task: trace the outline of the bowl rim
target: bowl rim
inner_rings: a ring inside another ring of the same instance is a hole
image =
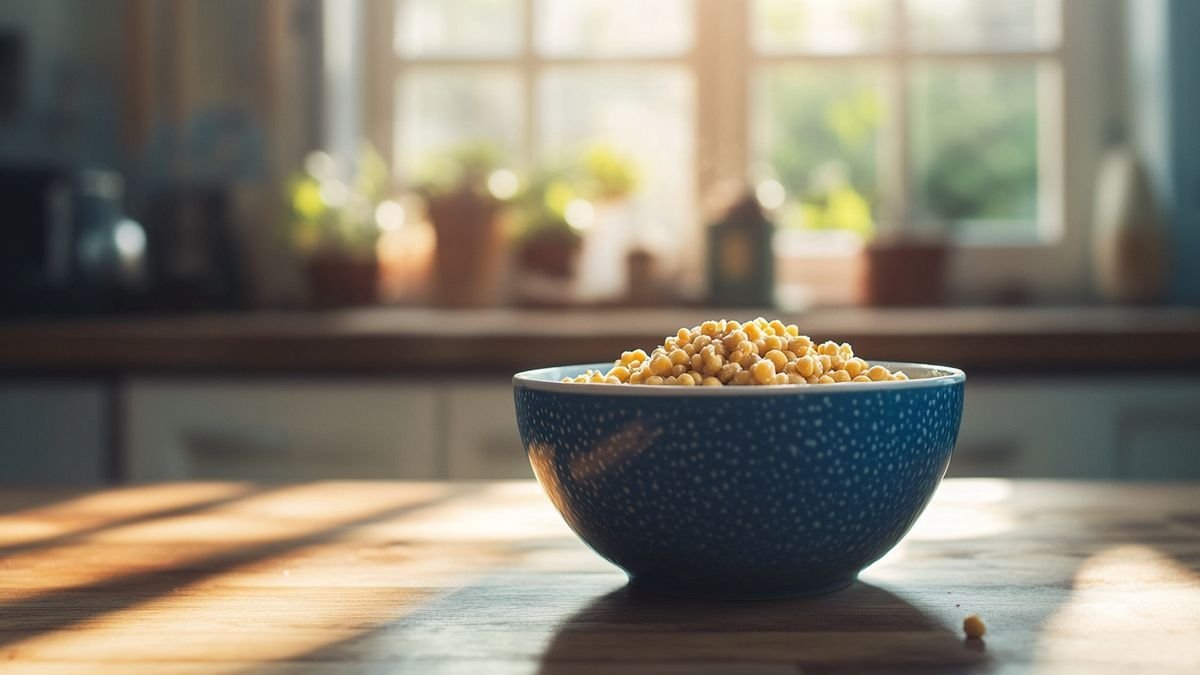
[[[936,376],[897,381],[850,382],[821,385],[798,384],[718,387],[681,386],[616,385],[604,383],[586,383],[562,382],[558,379],[552,379],[550,373],[568,369],[582,372],[588,369],[606,370],[612,367],[612,362],[564,365],[527,370],[515,374],[512,379],[513,387],[566,394],[664,397],[796,395],[808,394],[837,395],[867,391],[917,389],[946,386],[964,383],[966,379],[965,371],[953,367],[909,362],[871,361],[871,365],[883,365],[893,371],[925,369],[940,372]]]

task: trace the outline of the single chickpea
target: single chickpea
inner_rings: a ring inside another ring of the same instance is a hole
[[[788,350],[793,352],[799,356],[807,355],[808,351],[812,344],[810,339],[804,335],[791,338],[788,342]]]
[[[637,360],[643,362],[648,361],[648,354],[644,350],[639,348],[632,351],[632,360]]]
[[[592,372],[589,377],[589,381],[593,383],[603,383],[605,380],[605,375],[599,372]]]
[[[735,330],[728,333],[723,339],[723,343],[726,348],[730,350],[736,349],[738,344],[749,339],[746,333],[741,330]]]
[[[813,372],[813,376],[819,377],[824,374],[826,369],[824,365],[819,356],[810,356],[813,360],[814,365]]]
[[[846,361],[844,368],[850,375],[852,378],[857,376],[863,372],[866,369],[867,365],[865,361],[856,357],[852,357]]]
[[[678,380],[676,376],[672,375],[664,378],[664,384],[668,386],[673,386],[678,384]]]
[[[740,364],[745,357],[745,353],[738,350],[733,350],[728,356],[726,360],[728,362],[736,363]]]
[[[716,374],[716,377],[723,383],[729,382],[737,373],[742,371],[740,364],[735,362],[727,363],[720,368]]]
[[[764,358],[772,362],[774,369],[778,372],[782,372],[785,366],[788,362],[786,355],[781,351],[777,349],[773,349],[766,353]]]
[[[787,336],[794,337],[799,336],[799,330],[797,324],[790,324],[785,327],[785,332]]]
[[[797,374],[793,373],[789,375],[789,384],[798,385],[803,384],[807,384],[806,378]]]
[[[631,384],[643,384],[646,376],[644,370],[631,371],[628,382]]]
[[[836,371],[844,368],[845,364],[845,360],[841,354],[837,354],[830,357],[831,364],[831,368]]]
[[[735,374],[731,380],[730,383],[737,386],[741,386],[750,385],[753,381],[752,374],[747,370],[742,370]]]
[[[726,326],[726,330],[731,333],[737,331],[741,329],[742,325],[739,321],[733,320],[728,320]]]
[[[795,361],[796,365],[796,372],[806,378],[814,375],[817,367],[816,361],[812,356],[806,355],[800,357]]]
[[[704,361],[700,370],[707,375],[713,375],[726,365],[723,358],[714,354],[704,357]]]
[[[868,382],[872,381],[871,378],[865,375],[859,375],[852,378],[852,382]]]
[[[697,381],[693,379],[691,375],[687,373],[683,373],[678,376],[677,380],[677,384],[681,386],[693,386],[697,384]]]
[[[750,354],[748,353],[743,355],[740,364],[744,369],[748,369],[754,366],[762,358],[755,354]]]
[[[826,372],[833,369],[832,362],[832,357],[827,354],[820,354],[817,358],[820,363],[822,368],[822,372]]]
[[[690,341],[681,347],[689,357],[693,356],[697,351],[694,345]]]
[[[786,345],[782,338],[775,335],[771,335],[763,339],[764,344],[766,347],[767,351],[773,350],[777,350],[781,351],[785,349]]]
[[[850,382],[852,379],[848,372],[845,370],[839,370],[834,371],[832,375],[835,382]]]
[[[870,368],[867,372],[867,376],[873,381],[882,381],[887,379],[890,374],[887,368],[877,365]]]
[[[782,373],[777,373],[774,377],[771,383],[775,385],[784,385],[789,384],[789,375]]]
[[[677,365],[687,363],[689,358],[686,352],[681,349],[675,349],[670,351],[668,355],[672,364]]]
[[[806,382],[811,385],[819,384],[820,380],[818,375],[813,375],[806,377]]]
[[[763,359],[753,365],[752,370],[754,381],[760,384],[766,384],[773,380],[776,374],[774,363],[768,359]]]
[[[687,374],[691,376],[694,382],[698,384],[702,381],[705,376],[700,372],[692,370],[694,371],[688,371]]]
[[[822,355],[833,355],[838,353],[838,343],[831,341],[827,341],[818,346],[818,353]]]
[[[968,639],[980,639],[986,634],[986,626],[980,617],[976,615],[969,615],[963,622],[963,630]]]
[[[765,334],[762,326],[755,322],[751,322],[742,327],[742,331],[746,334],[747,338],[752,341],[762,338]]]
[[[736,350],[741,352],[744,354],[750,354],[757,355],[760,353],[757,344],[749,340],[746,340],[741,342],[737,345]]]
[[[677,340],[673,337],[668,337],[664,339],[662,346],[668,354],[672,351],[678,348]]]
[[[701,353],[696,353],[690,357],[689,362],[692,368],[693,369],[698,370],[703,367],[704,358]]]
[[[658,354],[653,357],[649,364],[651,370],[654,375],[664,376],[670,373],[672,364],[669,358],[663,354]]]
[[[623,366],[615,366],[609,371],[608,376],[615,377],[622,382],[626,382],[629,380],[631,373],[629,369]]]
[[[839,352],[845,359],[849,359],[854,357],[853,347],[847,342],[843,342],[839,347]]]
[[[623,384],[623,382],[618,378],[614,376],[607,376],[604,381],[605,383],[610,384]]]
[[[785,325],[780,321],[774,320],[769,323],[769,327],[771,330],[771,334],[775,336],[784,336],[787,334]]]
[[[892,375],[892,379],[896,380],[905,381],[910,379],[907,374],[902,371],[897,371]]]
[[[686,372],[689,368],[689,364],[677,364],[672,366],[671,373],[673,376],[677,376]]]
[[[630,362],[636,359],[634,352],[630,351],[624,351],[621,355],[619,362],[622,365],[628,366]]]
[[[723,386],[722,381],[716,377],[711,376],[703,378],[701,382],[701,386]]]
[[[693,339],[692,343],[696,350],[700,350],[712,342],[713,338],[707,335],[700,335]]]
[[[766,345],[765,338],[761,338],[752,342],[755,344],[758,350],[758,355],[764,355],[768,350]]]
[[[761,328],[765,330],[769,325],[768,320],[761,316],[755,318],[754,322],[758,324]]]
[[[689,330],[685,328],[680,328],[676,335],[676,341],[680,344],[690,343],[691,339],[691,335]]]
[[[719,325],[716,321],[710,320],[703,322],[700,326],[700,332],[701,334],[710,338],[718,334],[719,330]]]
[[[834,378],[827,374],[820,376],[818,382],[821,384],[831,384],[835,383]]]

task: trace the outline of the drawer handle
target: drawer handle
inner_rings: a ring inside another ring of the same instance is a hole
[[[249,456],[280,457],[286,453],[288,445],[285,433],[277,430],[257,429],[234,430],[194,429],[184,431],[182,435],[189,454],[213,457],[245,457]]]

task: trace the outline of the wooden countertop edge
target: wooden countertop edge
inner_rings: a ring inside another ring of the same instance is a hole
[[[24,322],[0,326],[0,374],[39,371],[92,372],[169,372],[208,371],[265,373],[498,374],[548,365],[609,360],[632,346],[654,346],[671,328],[703,316],[748,313],[711,310],[672,310],[661,312],[441,312],[437,310],[362,310],[324,314],[269,314]],[[1119,370],[1146,367],[1148,357],[1171,372],[1200,372],[1200,309],[986,310],[819,310],[786,318],[799,323],[815,337],[850,341],[868,359],[915,361],[952,365],[976,372]]]

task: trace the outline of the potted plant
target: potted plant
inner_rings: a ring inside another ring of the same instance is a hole
[[[347,180],[333,158],[322,152],[313,153],[306,159],[303,170],[292,176],[287,185],[287,198],[292,222],[291,235],[293,245],[304,258],[312,303],[319,307],[330,307],[369,304],[376,301],[379,272],[376,247],[380,232],[375,219],[376,206],[387,196],[391,183],[386,164],[374,149],[364,144],[354,175]]]
[[[467,145],[429,160],[416,190],[425,202],[426,214],[436,233],[433,278],[433,299],[438,305],[466,307],[492,304],[496,298],[504,251],[504,198],[512,196],[507,187],[498,190],[499,176],[516,178],[513,174],[498,168],[498,153],[489,145],[477,143]]]
[[[515,243],[514,299],[518,304],[541,306],[561,306],[572,302],[573,281],[577,270],[581,239],[578,231],[568,223],[565,216],[566,208],[576,196],[575,190],[562,170],[544,170],[533,175],[514,201],[514,216],[519,228]]]

